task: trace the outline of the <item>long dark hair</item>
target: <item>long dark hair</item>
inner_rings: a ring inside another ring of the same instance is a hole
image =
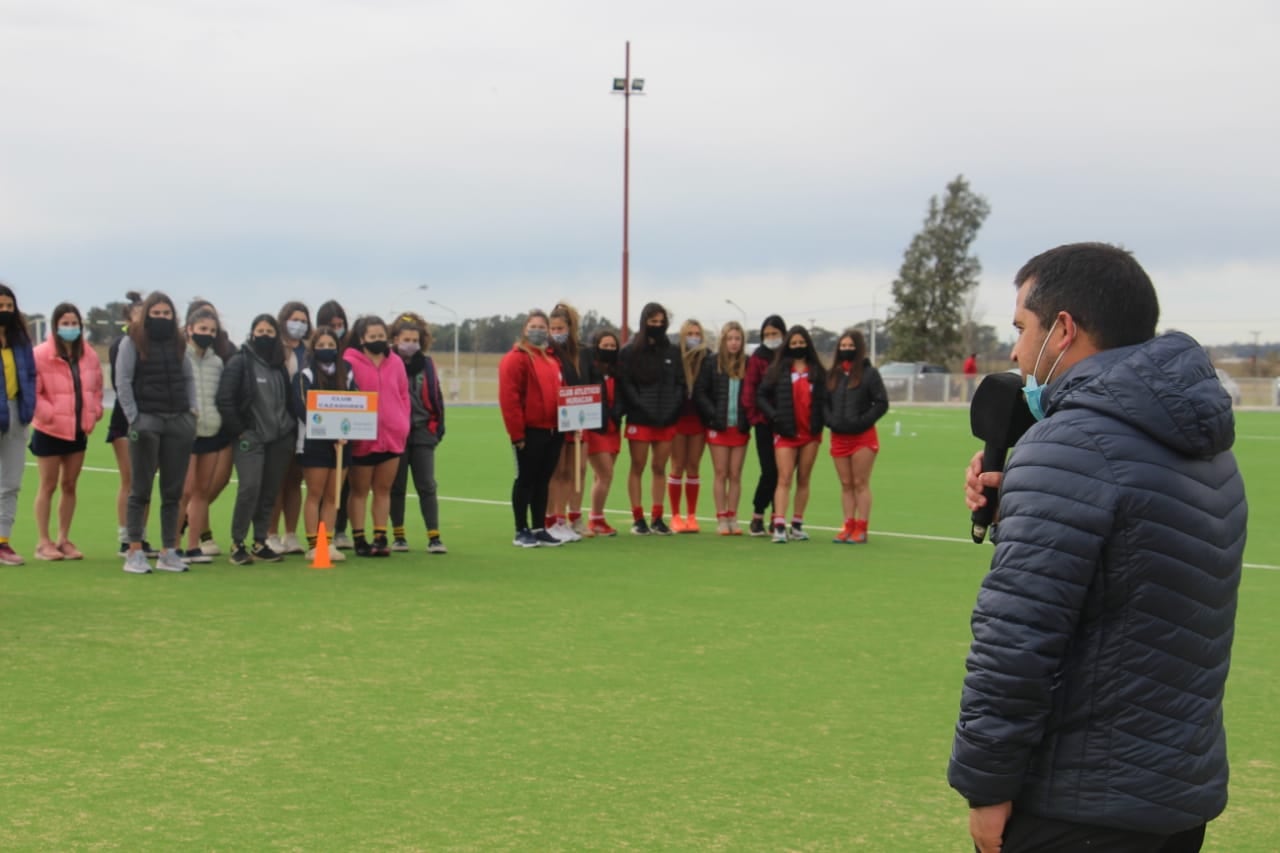
[[[287,334],[287,323],[291,315],[300,310],[305,315],[308,326],[308,334],[310,334],[311,328],[311,315],[307,306],[303,303],[299,301],[289,301],[284,304],[277,316],[278,324],[278,334],[282,335]],[[306,335],[300,340],[305,341]]]
[[[816,387],[826,382],[826,372],[819,358],[808,330],[804,326],[797,325],[791,327],[786,334],[783,347],[779,349],[779,354],[770,366],[767,376],[770,382],[776,382],[782,377],[789,375],[795,359],[790,355],[789,349],[790,339],[798,335],[804,339],[807,350],[806,361],[810,383]]]
[[[339,338],[339,350],[345,348],[351,328],[346,312],[342,305],[335,300],[328,300],[319,306],[315,315],[315,323],[317,327],[323,326],[328,327],[333,331],[333,321],[336,317],[341,319],[343,327],[343,333]]]
[[[79,362],[83,355],[85,330],[82,316],[77,306],[68,302],[61,302],[52,311],[50,325],[51,333],[55,338],[59,347],[65,346],[69,353],[71,362]],[[60,319],[68,314],[73,314],[80,326],[81,334],[75,341],[69,342],[64,341],[57,337],[57,330]]]
[[[774,328],[786,335],[787,326],[780,315],[772,314],[765,318],[761,325],[759,342],[751,357],[765,360],[771,363],[777,360],[780,354],[779,350],[771,350],[764,345],[764,331],[769,328]]]
[[[235,353],[236,347],[231,342],[216,307],[208,300],[198,297],[188,304],[185,326],[191,327],[196,321],[200,312],[206,311],[210,312],[217,327],[215,338],[212,348],[217,356],[225,363]]]
[[[269,366],[278,367],[284,364],[285,354],[283,340],[280,334],[278,322],[275,316],[268,313],[262,313],[254,317],[250,325],[246,343],[247,348],[253,352],[252,340],[254,336],[254,330],[259,323],[267,322],[276,332],[275,340],[277,344],[270,358],[265,360]]]
[[[332,376],[317,368],[314,356],[315,346],[320,339],[326,337],[335,342],[339,351],[342,349],[341,340],[333,328],[326,326],[318,326],[310,338],[307,345],[308,360],[312,367],[313,387],[319,390],[332,390],[343,391],[347,390],[349,366],[345,359],[340,357],[335,362],[336,368]]]
[[[670,347],[670,342],[665,333],[655,341],[650,341],[647,329],[649,319],[659,314],[663,315],[668,329],[670,322],[670,313],[660,303],[650,302],[643,307],[637,332],[627,344],[627,348],[632,352],[628,360],[628,372],[638,384],[649,385],[660,380],[663,351]]]
[[[13,300],[14,306],[14,320],[10,328],[6,330],[5,346],[12,348],[17,344],[24,344],[29,346],[31,342],[25,317],[18,306],[16,295],[7,285],[0,284],[0,296],[6,296]]]
[[[613,338],[615,342],[615,354],[621,345],[619,333],[615,329],[606,326],[595,329],[590,338],[591,355],[597,367],[605,375],[614,374],[616,367],[616,360],[612,364],[601,361],[599,357],[600,343],[606,338]]]
[[[150,354],[150,339],[145,327],[151,308],[158,304],[167,304],[170,308],[175,329],[172,339],[167,343],[173,350],[175,355],[181,356],[186,346],[185,334],[182,327],[178,323],[176,307],[168,295],[159,291],[153,291],[143,300],[140,316],[130,324],[128,332],[140,360],[146,360]]]
[[[356,319],[348,334],[349,345],[363,351],[362,345],[364,336],[369,328],[375,326],[381,326],[387,331],[388,344],[390,348],[390,327],[379,315],[362,315]]]
[[[862,381],[866,359],[865,355],[867,346],[865,337],[859,329],[851,327],[844,330],[837,339],[832,359],[832,368],[827,382],[828,390],[834,390],[843,371],[840,358],[840,345],[846,339],[851,339],[855,348],[855,357],[847,375],[846,387],[851,388],[858,387]]]

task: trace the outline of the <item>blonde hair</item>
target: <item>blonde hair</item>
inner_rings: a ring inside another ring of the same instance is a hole
[[[736,321],[729,321],[721,328],[717,357],[717,362],[720,372],[732,378],[742,380],[745,376],[747,360],[746,347],[746,332],[740,323]],[[727,340],[730,333],[735,331],[740,335],[742,346],[736,355],[728,352],[727,347]]]
[[[681,325],[679,333],[679,347],[681,353],[687,392],[691,394],[697,378],[709,349],[706,339],[705,331],[701,323],[695,319],[691,318],[684,321]],[[687,336],[696,327],[702,340],[697,347],[688,348],[686,342]]]

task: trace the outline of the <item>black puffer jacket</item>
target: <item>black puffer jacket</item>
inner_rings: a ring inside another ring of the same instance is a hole
[[[1231,403],[1198,343],[1174,332],[1140,345],[1101,352],[1077,364],[1044,392],[1047,418],[1033,427],[1015,447],[1003,478],[994,557],[979,594],[972,621],[973,639],[948,777],[951,784],[973,804],[1014,801],[1014,809],[1053,819],[1163,834],[1189,829],[1217,816],[1226,804],[1228,771],[1221,703],[1230,660],[1247,516],[1244,487],[1231,447],[1235,436]]]
[[[681,406],[687,395],[679,350],[664,342],[651,353],[643,353],[637,349],[639,338],[621,349],[619,356],[618,386],[620,399],[629,424],[663,427],[675,424],[679,416]],[[654,359],[648,365],[642,365],[637,362],[642,359]]]
[[[757,393],[756,404],[761,413],[765,416],[775,435],[791,438],[796,438],[797,428],[791,373],[789,369],[780,369],[774,377],[772,369],[761,382]],[[824,383],[811,383],[810,434],[816,436],[822,431],[826,392]]]
[[[743,400],[743,380],[737,382],[737,417],[734,423],[729,423],[728,417],[730,397],[731,377],[720,370],[717,360],[713,357],[708,357],[703,364],[694,388],[694,401],[703,424],[709,429],[722,432],[732,426],[744,431],[749,429],[747,413]]]
[[[833,434],[856,435],[866,432],[889,410],[889,400],[881,376],[869,361],[864,361],[861,383],[853,388],[847,387],[848,375],[838,366],[832,370],[836,377],[834,389],[829,390],[825,400],[824,423]]]

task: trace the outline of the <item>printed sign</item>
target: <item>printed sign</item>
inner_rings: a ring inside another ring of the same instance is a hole
[[[355,391],[333,392],[310,390],[307,395],[306,438],[326,440],[346,439],[351,440],[373,440],[377,438],[377,393]]]
[[[602,409],[603,391],[601,385],[564,386],[559,389],[559,432],[569,432],[590,429],[598,429],[602,427]]]

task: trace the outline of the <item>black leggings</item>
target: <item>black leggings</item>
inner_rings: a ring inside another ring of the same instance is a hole
[[[773,502],[778,478],[777,466],[774,451],[773,431],[769,424],[757,424],[754,428],[754,441],[761,473],[755,491],[753,501],[753,510],[756,515],[763,515]]]
[[[563,434],[551,430],[531,428],[526,430],[523,448],[515,448],[515,477],[512,493],[512,503],[516,530],[542,528],[548,500],[548,488],[559,459],[563,442]],[[529,523],[531,513],[533,524]]]

